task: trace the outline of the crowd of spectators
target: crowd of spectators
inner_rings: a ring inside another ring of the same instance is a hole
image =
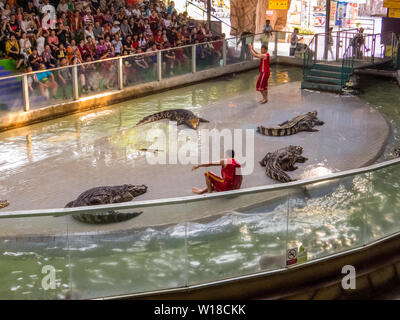
[[[190,59],[188,50],[171,49],[180,46],[223,39],[224,35],[216,35],[211,32],[209,25],[191,22],[186,13],[178,13],[172,0],[167,6],[160,0],[33,0],[0,0],[1,23],[0,28],[0,50],[5,57],[15,60],[17,69],[23,69],[28,72],[39,70],[43,72],[29,78],[29,88],[44,94],[50,90],[56,94],[58,86],[63,86],[71,81],[72,75],[69,69],[52,74],[48,69],[132,54],[140,54],[124,61],[124,82],[130,81],[129,77],[141,73],[136,71],[143,69],[155,70],[157,59],[156,50],[169,49],[163,52],[163,71],[173,74],[175,69]],[[114,62],[100,64],[80,66],[79,79],[84,91],[95,90],[95,72],[102,73],[106,78],[106,87],[114,86],[117,80]],[[197,46],[196,51],[196,59],[213,59],[218,62],[222,52],[222,40],[212,44]]]

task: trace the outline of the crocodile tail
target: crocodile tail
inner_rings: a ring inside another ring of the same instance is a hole
[[[151,115],[144,118],[139,122],[138,121],[137,126],[140,125],[146,124],[154,122],[168,118],[169,118],[167,115],[168,113],[164,111],[156,114]]]
[[[68,203],[67,204],[65,207],[66,208],[70,208],[74,207],[74,201],[72,201]]]
[[[81,222],[89,224],[106,224],[122,222],[127,221],[136,217],[143,213],[144,212],[122,213],[118,213],[113,211],[109,211],[111,212],[104,213],[84,214],[86,213],[73,215],[73,218]]]
[[[267,136],[283,136],[290,135],[291,129],[292,128],[268,128],[261,126],[260,125],[257,129],[257,132]]]
[[[289,176],[288,174],[281,170],[273,170],[272,168],[268,168],[267,166],[266,172],[267,176],[277,181],[284,183],[291,182],[292,180]]]

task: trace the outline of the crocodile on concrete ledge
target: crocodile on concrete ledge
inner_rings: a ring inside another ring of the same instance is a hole
[[[197,116],[192,112],[188,110],[182,109],[174,109],[172,110],[168,110],[157,113],[146,117],[141,120],[137,125],[147,124],[161,120],[167,119],[171,121],[177,121],[178,126],[183,124],[187,125],[190,129],[197,129],[201,122],[210,122]]]
[[[319,120],[317,116],[317,111],[313,111],[306,114],[300,115],[296,117],[289,121],[286,121],[273,128],[268,128],[260,126],[256,129],[260,133],[267,136],[286,136],[295,134],[301,131],[315,132],[319,130],[315,129],[314,130],[314,126],[320,126],[324,124],[324,122]]]
[[[76,200],[69,202],[66,206],[66,208],[100,205],[119,203],[132,201],[136,197],[141,195],[147,192],[147,186],[143,185],[139,186],[135,185],[124,185],[120,186],[109,186],[93,188],[82,193]],[[73,218],[81,222],[92,224],[104,224],[127,221],[141,214],[143,212],[121,213],[113,211],[107,211],[109,212],[90,213],[74,214]]]
[[[289,146],[267,154],[260,162],[261,166],[266,167],[266,174],[271,178],[280,182],[284,183],[294,181],[285,171],[293,171],[297,169],[295,165],[296,161],[297,162],[303,163],[309,159],[302,156],[303,148],[299,146]]]

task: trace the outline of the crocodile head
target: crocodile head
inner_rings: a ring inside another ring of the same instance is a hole
[[[186,121],[186,122],[189,127],[193,129],[197,129],[200,124],[200,119],[198,118],[192,118]]]
[[[143,194],[147,192],[148,187],[144,185],[125,185],[125,191],[130,194],[134,198]]]
[[[288,147],[289,152],[291,152],[295,154],[301,155],[303,152],[303,148],[300,146],[292,146],[292,145]]]
[[[318,116],[318,112],[315,110],[313,111],[308,113],[309,115],[316,118]]]

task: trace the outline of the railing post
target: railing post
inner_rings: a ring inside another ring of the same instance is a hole
[[[336,61],[340,60],[339,59],[340,51],[339,53],[340,49],[340,32],[341,31],[337,32],[337,36],[336,51]]]
[[[318,34],[316,34],[315,41],[315,61],[318,61]]]
[[[79,100],[79,90],[78,73],[78,66],[74,64],[72,72],[73,74],[72,81],[73,79],[73,88],[74,100]]]
[[[223,47],[222,56],[223,62],[223,66],[226,66],[227,64],[227,41],[225,40],[223,40]]]
[[[197,69],[196,62],[196,44],[195,44],[193,45],[192,46],[192,73],[196,73]]]
[[[161,81],[162,79],[162,53],[161,51],[157,51],[157,71],[158,81]]]
[[[124,83],[123,78],[124,80],[123,73],[123,59],[120,57],[118,60],[118,80],[119,90],[123,90],[124,87]]]
[[[29,94],[28,81],[28,77],[25,73],[23,76],[23,84],[22,88],[23,92],[24,106],[24,110],[25,112],[29,111],[30,107]]]
[[[392,39],[391,44],[392,52],[391,57],[393,61],[394,56],[394,52],[395,40],[395,34],[396,33],[392,32]]]
[[[278,36],[279,32],[275,32],[274,45],[274,57],[277,57],[278,56],[277,52],[278,54]]]

